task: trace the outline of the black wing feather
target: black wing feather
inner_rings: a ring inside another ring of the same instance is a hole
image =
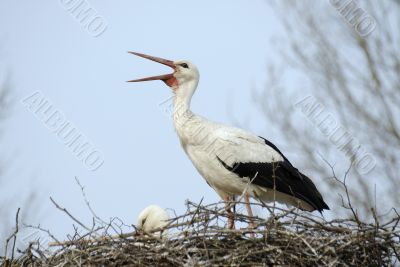
[[[231,166],[228,165],[219,158],[218,159],[225,168],[241,177],[247,177],[251,179],[253,184],[268,188],[275,189],[280,192],[293,196],[306,202],[319,211],[330,208],[328,206],[324,201],[321,195],[310,178],[303,174],[289,162],[289,161],[280,151],[276,146],[267,140],[261,137],[265,141],[266,145],[270,146],[282,156],[284,160],[270,163],[264,162],[239,162],[235,163]]]

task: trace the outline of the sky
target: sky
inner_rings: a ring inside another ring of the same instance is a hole
[[[12,197],[13,202],[6,204],[12,209],[28,207],[24,202],[29,192],[36,191],[37,201],[29,207],[34,215],[28,223],[41,225],[60,237],[72,231],[72,221],[53,206],[49,196],[81,220],[90,224],[91,217],[75,179],[76,176],[85,188],[87,198],[98,215],[103,218],[119,217],[127,224],[136,223],[139,212],[148,205],[155,204],[183,213],[186,199],[208,203],[219,201],[218,196],[197,172],[181,148],[170,118],[162,104],[172,96],[170,90],[161,82],[130,84],[126,80],[170,72],[167,67],[129,55],[126,51],[131,50],[174,60],[189,59],[199,68],[201,77],[199,87],[192,101],[192,111],[215,121],[233,125],[235,121],[245,121],[246,129],[268,137],[268,133],[257,122],[260,118],[252,106],[251,89],[264,85],[267,62],[272,56],[271,39],[281,31],[274,13],[265,1],[257,0],[250,5],[244,1],[133,1],[85,1],[96,12],[101,32],[91,31],[67,9],[67,0],[52,1],[2,0],[0,4],[0,63],[3,76],[8,73],[12,87],[13,106],[4,124],[1,139],[2,157],[7,164],[4,176],[3,193]],[[25,100],[35,95],[51,102],[53,110],[57,111],[80,132],[101,155],[105,162],[93,172],[67,148],[56,134],[52,132],[41,117],[32,112]]]

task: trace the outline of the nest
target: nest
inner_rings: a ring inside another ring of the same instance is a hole
[[[113,235],[109,234],[112,225],[104,225],[78,234],[78,230],[68,241],[54,241],[49,248],[45,249],[37,242],[32,242],[16,260],[3,259],[3,266],[122,266],[213,266],[217,265],[244,266],[314,266],[318,265],[331,266],[391,266],[399,264],[400,240],[399,215],[383,224],[376,220],[371,223],[362,223],[357,218],[353,219],[327,221],[321,218],[294,210],[285,210],[274,207],[268,207],[271,212],[270,219],[254,218],[255,227],[251,229],[245,228],[231,230],[226,228],[227,214],[221,204],[204,205],[187,202],[187,213],[171,219],[167,227],[155,231],[163,230],[163,238],[134,231],[129,233]],[[244,226],[250,221],[250,217],[240,214],[236,214],[237,225]]]

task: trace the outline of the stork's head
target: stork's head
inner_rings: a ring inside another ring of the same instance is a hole
[[[175,94],[185,94],[189,93],[191,94],[194,92],[181,92],[184,90],[191,90],[188,88],[193,88],[192,91],[196,88],[199,78],[199,73],[195,65],[189,61],[185,60],[172,61],[139,53],[135,52],[129,52],[129,53],[151,60],[165,65],[170,67],[174,70],[173,73],[163,75],[153,76],[145,78],[138,79],[127,81],[130,82],[137,82],[157,80],[161,80],[170,87],[171,87]],[[186,85],[193,85],[191,86],[184,86]]]
[[[169,217],[167,212],[162,208],[157,205],[151,205],[147,207],[139,214],[137,226],[137,228],[142,231],[146,233],[151,233],[156,229],[162,228],[168,225],[168,221]],[[164,231],[160,232],[162,233],[158,232],[153,233],[154,236],[160,236],[160,234],[163,236],[168,232]]]

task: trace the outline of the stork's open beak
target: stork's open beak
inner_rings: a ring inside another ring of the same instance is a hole
[[[167,74],[163,75],[153,76],[145,78],[138,79],[126,81],[129,82],[140,82],[144,81],[161,80],[169,86],[175,88],[178,84],[177,80],[174,76],[174,73],[170,73],[172,74]],[[176,67],[173,61],[160,58],[140,53],[128,51],[128,53],[154,61],[170,67],[174,69],[175,71]]]

